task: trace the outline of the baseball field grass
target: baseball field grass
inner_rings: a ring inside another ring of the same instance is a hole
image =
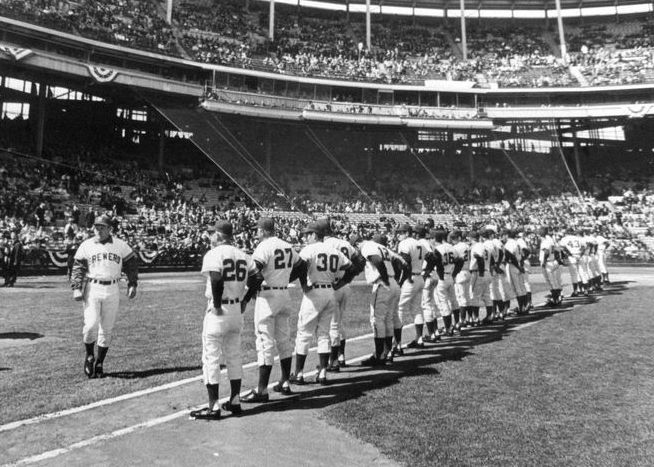
[[[371,377],[357,377],[362,367],[350,366],[341,375],[346,383],[337,389],[348,393],[316,408],[319,416],[348,434],[370,443],[403,466],[650,466],[654,457],[654,331],[650,310],[654,295],[653,279],[646,282],[622,281],[612,284],[605,292],[586,299],[565,299],[570,306],[553,310],[540,309],[530,316],[471,330],[467,334],[424,349],[410,350],[394,364]],[[90,381],[82,373],[81,304],[73,302],[66,280],[58,276],[25,280],[15,288],[0,290],[0,425],[200,375],[201,371],[200,334],[205,303],[203,278],[193,274],[143,275],[139,296],[133,301],[123,300],[105,368],[108,378]],[[367,287],[354,286],[347,322],[349,336],[369,334]],[[246,313],[243,340],[244,364],[256,360],[251,306]],[[301,291],[292,289],[292,299],[299,309]],[[543,292],[544,285],[535,280],[534,292]]]

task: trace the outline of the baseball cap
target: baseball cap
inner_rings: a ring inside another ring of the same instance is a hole
[[[232,224],[228,221],[224,220],[219,220],[215,223],[214,230],[217,232],[219,232],[226,236],[232,237],[233,233],[233,228]]]
[[[273,219],[265,217],[264,218],[260,218],[257,223],[257,227],[265,231],[272,232],[274,231],[274,223]]]
[[[396,230],[398,233],[405,232],[409,233],[412,232],[412,227],[407,223],[403,224],[401,224]]]
[[[419,237],[424,237],[427,233],[427,228],[423,225],[420,224],[416,225],[414,230]]]
[[[94,221],[94,225],[100,225],[111,226],[112,224],[112,219],[107,215],[101,215],[96,217]]]
[[[305,234],[311,233],[315,233],[319,235],[324,235],[325,231],[324,224],[320,222],[313,222],[303,229],[302,233]]]

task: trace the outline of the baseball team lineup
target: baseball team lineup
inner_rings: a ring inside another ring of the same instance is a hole
[[[344,323],[353,279],[362,274],[369,289],[369,315],[373,338],[371,355],[360,362],[364,366],[382,368],[405,356],[405,349],[428,349],[427,343],[435,343],[470,329],[503,320],[510,314],[527,314],[533,307],[529,277],[530,250],[520,229],[485,227],[470,231],[448,230],[440,226],[400,224],[389,237],[381,233],[342,235],[328,216],[309,223],[302,231],[301,249],[277,237],[274,218],[260,217],[256,226],[257,246],[250,255],[233,245],[234,224],[220,219],[212,229],[211,248],[203,258],[201,273],[206,279],[205,297],[207,301],[202,330],[202,377],[207,393],[207,406],[189,413],[192,419],[217,420],[226,412],[237,416],[246,413],[241,404],[270,402],[269,387],[281,397],[294,395],[292,386],[313,382],[305,378],[305,365],[312,342],[317,341],[318,364],[315,384],[329,385],[328,373],[348,367],[344,356],[348,332]],[[104,378],[104,365],[118,311],[121,273],[127,275],[127,298],[132,299],[137,295],[138,269],[135,255],[129,245],[112,235],[113,218],[103,214],[94,220],[94,236],[83,242],[75,254],[71,284],[74,299],[83,303],[84,374],[89,378]],[[551,232],[546,226],[536,230],[540,241],[537,261],[551,295],[545,307],[561,307],[563,298],[562,269],[568,268],[574,297],[602,290],[602,284],[610,282],[604,256],[610,241],[588,229]],[[243,315],[253,301],[258,383],[242,393],[242,344]],[[227,401],[219,403],[221,367],[225,367],[231,393]],[[304,294],[298,312],[290,299],[289,286],[297,280]],[[415,337],[403,345],[402,332],[405,322],[414,324]],[[280,381],[269,386],[275,356],[279,357]],[[295,339],[291,329],[291,317],[297,313],[298,318]]]

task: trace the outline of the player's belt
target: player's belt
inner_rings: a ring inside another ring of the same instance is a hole
[[[330,284],[315,284],[314,283],[313,288],[332,288],[332,285]]]
[[[109,280],[89,279],[89,282],[96,284],[105,285],[111,285],[119,281],[117,279]]]
[[[221,304],[229,305],[236,304],[240,302],[240,299],[236,298],[238,299],[223,299],[221,300]]]
[[[411,275],[413,276],[417,276],[422,274],[422,272],[412,272]]]
[[[261,289],[261,290],[265,291],[270,290],[286,290],[287,288],[286,286],[282,287],[263,286],[262,286]]]

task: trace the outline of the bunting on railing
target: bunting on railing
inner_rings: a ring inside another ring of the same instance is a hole
[[[55,266],[60,267],[67,267],[67,261],[68,255],[64,252],[55,251],[51,250],[47,250],[49,258]]]
[[[9,55],[15,60],[18,61],[32,54],[32,50],[6,45],[0,45],[0,49],[4,54]]]
[[[151,264],[156,258],[159,254],[159,252],[157,251],[148,251],[140,250],[138,253],[140,260],[141,261],[146,264]]]
[[[98,82],[103,83],[107,83],[111,82],[115,79],[119,72],[110,68],[101,67],[90,65],[88,65],[89,72],[94,79]]]

